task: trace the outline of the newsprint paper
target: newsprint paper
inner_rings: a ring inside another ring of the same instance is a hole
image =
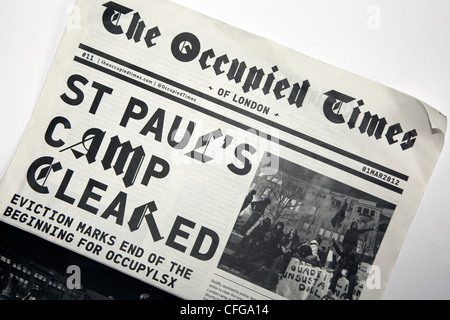
[[[143,298],[156,294],[157,298],[257,300],[268,299],[379,299],[382,293],[444,143],[447,119],[431,107],[408,95],[321,62],[165,0],[77,0],[79,26],[68,25],[30,121],[0,188],[2,298],[95,299]],[[82,285],[76,281],[81,272]],[[58,261],[68,269],[58,267]]]

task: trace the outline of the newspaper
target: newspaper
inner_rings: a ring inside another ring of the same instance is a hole
[[[92,261],[138,281],[181,299],[234,300],[290,299],[376,299],[380,298],[443,145],[447,119],[427,104],[401,92],[324,63],[277,44],[164,0],[126,0],[108,1],[78,0],[75,7],[82,22],[78,28],[67,28],[31,119],[0,187],[1,237],[2,295],[8,294],[13,276],[21,289],[14,297],[23,299],[49,279],[32,280],[24,265],[28,258],[20,257],[22,268],[10,261],[16,249],[9,240],[15,237],[29,255],[44,256],[60,248],[77,255],[80,262]],[[85,289],[84,297],[101,297]],[[5,267],[13,265],[23,273],[15,273]],[[78,286],[72,285],[71,298],[76,297]],[[63,291],[54,278],[49,285]],[[77,274],[78,262],[73,262],[73,275]]]

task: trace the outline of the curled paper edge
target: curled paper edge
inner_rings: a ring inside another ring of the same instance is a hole
[[[420,100],[417,101],[423,106],[425,112],[426,112],[430,126],[431,134],[437,134],[441,133],[445,136],[446,135],[447,127],[447,117],[443,114],[426,103]]]

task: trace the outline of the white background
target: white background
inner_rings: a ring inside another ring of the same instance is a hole
[[[327,0],[175,0],[176,2],[243,29],[275,41],[305,54],[407,93],[429,104],[446,115],[450,115],[450,0],[405,0],[387,1],[347,0],[343,1]],[[0,15],[0,137],[1,141],[0,166],[0,178],[4,174],[28,122],[70,14],[74,0],[16,0],[3,3]],[[384,295],[383,299],[450,299],[450,222],[449,216],[450,198],[449,186],[450,172],[450,146],[446,144],[397,261]]]

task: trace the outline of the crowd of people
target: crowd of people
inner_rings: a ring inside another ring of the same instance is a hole
[[[336,291],[337,282],[342,277],[346,277],[349,282],[347,297],[351,299],[357,279],[357,275],[359,264],[356,249],[358,239],[361,234],[374,229],[358,229],[357,223],[353,222],[345,234],[341,246],[333,240],[332,247],[321,246],[320,236],[313,239],[301,239],[295,227],[286,233],[284,223],[280,221],[273,222],[267,217],[263,218],[264,209],[271,203],[266,199],[255,202],[250,201],[255,193],[250,192],[246,201],[242,207],[241,211],[250,205],[252,210],[250,218],[237,231],[243,236],[233,256],[247,262],[247,272],[255,274],[259,271],[268,271],[270,275],[283,275],[292,257],[297,258],[308,263],[314,267],[328,267],[333,273],[329,287],[329,296],[333,295]],[[333,261],[327,261],[329,251],[333,253]],[[332,262],[332,269],[326,263]]]
[[[235,253],[235,257],[240,257],[245,259],[255,265],[260,265],[259,270],[263,271],[276,269],[283,273],[292,257],[299,257],[316,266],[322,266],[326,253],[324,249],[319,250],[320,238],[310,240],[300,239],[297,230],[295,228],[286,233],[284,223],[280,221],[273,223],[269,217],[263,218],[264,213],[266,209],[270,204],[270,199],[266,198],[258,201],[252,201],[256,192],[252,189],[246,197],[241,208],[241,212],[250,205],[251,213],[246,222],[236,228],[243,237]]]
[[[260,265],[259,270],[267,270],[275,268],[281,272],[285,270],[289,262],[292,257],[297,257],[307,261],[312,265],[317,266],[322,266],[324,262],[326,251],[319,249],[320,242],[320,238],[309,240],[300,238],[295,227],[285,234],[284,227],[284,222],[278,221],[272,224],[271,218],[262,218],[254,228],[244,235],[235,253],[235,255],[254,263],[256,265]]]

